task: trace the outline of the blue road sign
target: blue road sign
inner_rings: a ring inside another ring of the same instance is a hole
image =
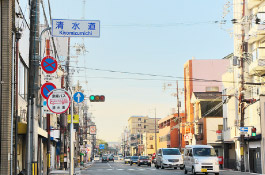
[[[80,92],[76,92],[73,97],[74,101],[77,103],[83,102],[84,100],[84,94]]]
[[[104,144],[100,144],[99,147],[99,149],[104,149],[105,147],[105,145]]]
[[[41,89],[41,93],[43,97],[43,98],[48,99],[49,94],[52,90],[56,89],[56,86],[52,83],[46,83],[42,85]]]
[[[240,132],[248,132],[248,127],[240,127]]]

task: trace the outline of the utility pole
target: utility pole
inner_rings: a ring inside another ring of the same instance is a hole
[[[181,140],[180,127],[181,129],[180,124],[181,119],[180,114],[180,105],[179,96],[178,81],[176,81],[177,91],[177,103],[178,117],[177,121],[178,121],[179,128],[178,128],[179,142],[179,149],[181,152]]]
[[[239,89],[240,93],[240,99],[239,97],[240,103],[240,115],[241,113],[240,127],[244,127],[244,101],[243,103],[244,95],[243,91],[244,89],[244,53],[246,48],[244,47],[245,43],[245,35],[244,24],[242,24],[242,38],[241,55],[240,59],[241,75],[241,85]],[[244,148],[245,144],[244,139],[244,134],[242,133],[240,133],[240,150],[241,160],[241,164],[240,169],[241,167],[241,172],[243,172],[245,171],[244,156]],[[242,15],[242,19],[244,18],[245,14],[245,4],[246,6],[245,0],[243,0]]]
[[[38,139],[37,130],[38,124],[37,120],[39,116],[37,110],[36,111],[37,106],[37,102],[39,93],[39,62],[40,60],[38,55],[39,49],[39,43],[38,39],[39,35],[39,0],[31,0],[30,19],[30,35],[29,58],[29,73],[28,96],[28,104],[27,127],[27,138],[28,142],[27,147],[27,174],[32,174],[31,165],[33,162],[37,163]]]
[[[155,152],[157,156],[157,125],[156,112],[156,107],[155,110]]]

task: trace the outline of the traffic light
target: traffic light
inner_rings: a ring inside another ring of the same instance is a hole
[[[105,100],[105,96],[103,95],[91,95],[89,98],[90,102],[104,102]]]
[[[251,137],[252,136],[256,136],[256,128],[252,128],[251,132],[252,131]]]

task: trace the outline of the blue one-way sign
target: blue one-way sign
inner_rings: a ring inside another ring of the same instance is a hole
[[[248,132],[248,127],[240,127],[240,132]]]
[[[105,147],[105,145],[104,144],[100,144],[99,147],[99,149],[104,149]]]
[[[73,97],[73,98],[76,103],[80,103],[84,101],[84,94],[80,92],[76,92]]]

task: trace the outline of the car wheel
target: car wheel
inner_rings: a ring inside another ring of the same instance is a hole
[[[195,175],[196,175],[195,169],[193,167],[192,169],[192,174]]]
[[[129,165],[132,166],[132,164]]]
[[[151,164],[148,165],[151,167]]]
[[[215,175],[219,175],[219,173],[215,173]]]
[[[140,166],[140,164],[137,165]]]
[[[184,174],[187,174],[187,171],[185,167],[184,168]]]
[[[181,170],[185,169],[183,168],[185,167],[180,167]]]
[[[174,167],[174,169],[177,169],[177,167]]]

